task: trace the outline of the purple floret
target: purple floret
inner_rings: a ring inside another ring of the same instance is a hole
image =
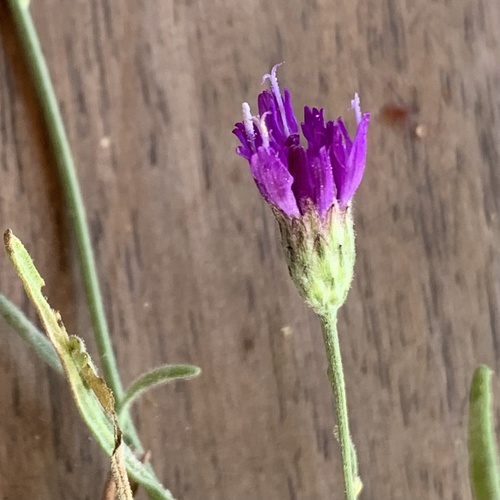
[[[370,117],[369,113],[361,113],[357,93],[351,103],[356,115],[358,129],[352,141],[341,118],[336,121],[324,121],[323,109],[304,107],[304,121],[301,125],[302,133],[307,142],[307,147],[301,146],[299,128],[293,111],[290,94],[286,88],[281,96],[276,77],[277,64],[270,73],[264,76],[263,80],[270,79],[272,89],[263,91],[258,98],[259,117],[251,117],[249,106],[245,103],[243,107],[244,121],[236,124],[233,132],[241,142],[236,152],[250,162],[252,174],[259,190],[266,201],[289,217],[300,217],[313,207],[322,218],[335,204],[344,210],[348,207],[361,181],[365,167],[367,144],[367,134]]]

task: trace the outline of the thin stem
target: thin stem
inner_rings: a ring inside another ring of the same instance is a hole
[[[54,151],[57,167],[73,227],[75,231],[85,290],[90,311],[94,332],[105,379],[118,399],[122,398],[123,388],[118,371],[107,324],[104,309],[83,201],[68,140],[49,73],[32,19],[26,4],[18,0],[8,0],[24,52],[25,58],[33,79]]]
[[[327,355],[328,367],[328,377],[331,385],[337,419],[337,428],[338,436],[341,452],[346,500],[355,500],[358,494],[360,482],[357,476],[357,463],[354,446],[350,435],[345,385],[337,326],[337,309],[333,309],[321,317],[323,330],[324,341]]]
[[[29,68],[38,97],[54,152],[56,163],[67,205],[69,216],[75,232],[84,287],[90,311],[93,329],[104,377],[119,402],[123,396],[123,387],[119,373],[106,319],[86,215],[72,154],[48,69],[28,7],[29,2],[25,0],[8,0],[13,19],[17,30],[28,68]],[[142,449],[133,425],[127,422],[126,428],[130,431],[129,438],[137,449]]]

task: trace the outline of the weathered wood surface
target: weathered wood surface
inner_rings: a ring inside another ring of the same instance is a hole
[[[373,112],[366,176],[356,198],[358,253],[356,280],[340,321],[352,427],[365,486],[362,499],[470,499],[466,456],[467,392],[473,369],[479,361],[500,369],[500,163],[500,3],[478,0],[260,2],[254,1],[151,0],[142,2],[101,0],[33,1],[32,10],[66,121],[88,210],[113,337],[125,381],[162,362],[193,362],[204,368],[201,378],[154,391],[135,411],[143,440],[152,451],[155,470],[180,500],[342,499],[338,447],[332,434],[333,418],[319,325],[288,279],[272,215],[258,195],[244,161],[232,153],[237,143],[230,133],[244,99],[254,103],[261,77],[275,62],[286,61],[278,76],[292,90],[297,111],[305,104],[324,106],[330,118],[346,111],[353,91],[359,90],[364,108]],[[47,282],[46,294],[62,313],[69,330],[85,336],[94,353],[72,237],[42,122],[5,6],[0,1],[0,226],[12,228],[27,244]],[[108,463],[81,423],[66,386],[1,321],[0,325],[0,499],[99,499]],[[0,258],[0,290],[35,317],[5,256]],[[408,122],[387,124],[380,116],[385,104],[409,106]],[[421,140],[413,132],[420,123],[428,134]]]

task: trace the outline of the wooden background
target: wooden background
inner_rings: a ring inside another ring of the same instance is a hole
[[[126,384],[143,371],[164,362],[193,362],[204,369],[201,378],[160,389],[146,397],[135,411],[142,438],[152,451],[154,468],[179,500],[321,500],[342,498],[338,446],[332,435],[333,419],[320,327],[289,281],[271,211],[260,198],[244,161],[233,153],[238,141],[230,133],[244,99],[254,104],[262,76],[275,62],[287,61],[279,71],[280,82],[292,90],[297,113],[306,104],[326,107],[329,118],[346,112],[353,92],[359,90],[363,108],[373,113],[366,176],[355,200],[358,254],[355,281],[340,323],[352,428],[365,487],[361,499],[470,499],[466,454],[467,392],[473,369],[480,361],[500,370],[500,34],[500,4],[493,0],[311,0],[242,1],[206,0],[38,0],[31,7],[67,126],[88,211],[113,340]],[[47,281],[46,293],[71,332],[83,335],[94,352],[72,234],[43,125],[4,0],[0,2],[0,227],[10,227],[24,240]],[[0,499],[99,499],[108,462],[79,419],[67,387],[0,321]],[[0,289],[34,319],[34,314],[5,255],[0,257]],[[389,103],[409,108],[408,120],[389,124],[383,108]],[[426,138],[414,135],[418,124],[426,127]],[[500,401],[498,377],[494,388]]]

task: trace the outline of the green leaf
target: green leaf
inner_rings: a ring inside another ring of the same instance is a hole
[[[127,410],[135,401],[138,398],[147,391],[159,386],[175,380],[190,379],[196,377],[201,373],[201,369],[197,366],[185,364],[167,364],[156,368],[142,375],[134,381],[126,391],[118,411],[119,416],[125,414]]]
[[[475,500],[500,500],[500,481],[498,471],[498,455],[494,430],[491,387],[492,370],[487,365],[480,365],[476,370],[473,376],[470,393],[469,424],[469,437],[468,441],[469,453],[469,469],[472,493]]]
[[[31,301],[35,307],[49,339],[56,350],[63,367],[78,409],[84,421],[102,448],[112,459],[112,466],[116,467],[122,456],[128,473],[136,482],[142,485],[153,500],[173,500],[171,493],[163,487],[151,470],[137,459],[132,450],[121,441],[121,433],[118,428],[114,411],[114,399],[112,393],[95,371],[82,339],[75,336],[69,336],[63,324],[59,313],[51,309],[41,290],[45,284],[28,253],[19,239],[15,237],[11,230],[6,230],[4,237],[5,247]]]
[[[57,372],[62,375],[63,371],[61,363],[57,354],[51,343],[48,339],[24,314],[18,307],[7,299],[4,295],[0,294],[0,314],[4,319],[20,337],[30,345],[42,360],[43,360]]]

